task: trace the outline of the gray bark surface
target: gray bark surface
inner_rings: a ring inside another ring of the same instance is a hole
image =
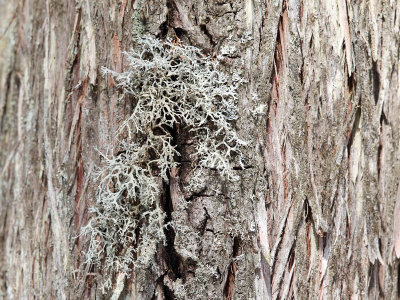
[[[400,68],[400,1],[368,0],[242,0],[140,0],[0,1],[0,298],[11,299],[359,299],[399,299],[400,215]],[[79,235],[91,216],[87,209],[95,204],[98,182],[94,174],[103,163],[98,151],[105,151],[117,143],[115,132],[132,108],[132,103],[118,101],[121,94],[110,76],[102,76],[101,66],[120,72],[128,65],[123,53],[134,45],[133,35],[146,33],[164,39],[178,37],[183,44],[197,46],[220,61],[220,69],[227,73],[240,71],[246,82],[240,88],[239,117],[235,125],[241,138],[247,141],[245,169],[234,167],[240,182],[228,182],[211,169],[204,175],[204,189],[192,194],[185,187],[191,175],[189,136],[177,133],[177,144],[182,154],[180,167],[173,170],[159,200],[169,221],[182,225],[183,231],[165,230],[167,245],[160,244],[151,268],[134,270],[129,278],[122,280],[114,273],[113,289],[103,296],[100,287],[102,268],[83,264],[88,239]]]

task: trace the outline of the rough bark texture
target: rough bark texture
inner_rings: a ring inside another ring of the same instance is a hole
[[[141,0],[12,1],[0,0],[0,297],[10,299],[119,299],[395,299],[399,298],[400,214],[399,174],[400,170],[400,77],[399,60],[400,0],[333,0],[214,0]],[[85,237],[77,237],[90,216],[87,209],[95,203],[96,182],[93,172],[102,164],[98,150],[103,151],[116,143],[115,131],[132,106],[117,101],[120,95],[111,78],[100,74],[102,65],[120,72],[126,65],[123,52],[133,46],[133,34],[149,33],[162,39],[177,36],[184,42],[204,49],[204,53],[218,57],[223,71],[241,70],[247,83],[242,86],[239,105],[240,119],[235,123],[241,137],[248,141],[246,169],[235,168],[242,180],[234,184],[222,179],[212,170],[203,175],[207,183],[200,193],[190,194],[184,188],[192,170],[184,154],[190,152],[188,137],[177,133],[176,140],[183,155],[180,168],[172,171],[169,185],[165,184],[160,202],[167,215],[167,219],[183,226],[185,231],[166,230],[167,245],[160,245],[152,268],[137,271],[122,283],[115,274],[114,289],[104,296],[100,291],[101,268],[88,268],[82,263],[87,245]]]

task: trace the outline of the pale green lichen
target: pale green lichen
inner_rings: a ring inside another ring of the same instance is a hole
[[[121,101],[132,95],[136,103],[132,112],[119,129],[120,144],[114,152],[119,154],[102,155],[104,162],[99,175],[100,180],[95,206],[89,210],[94,216],[83,230],[90,240],[89,248],[86,254],[86,263],[103,267],[106,274],[103,287],[107,291],[112,285],[112,276],[117,273],[129,276],[133,268],[148,268],[153,260],[158,245],[165,242],[164,227],[172,224],[165,224],[165,214],[160,206],[160,188],[162,181],[168,182],[170,169],[179,165],[175,158],[180,155],[176,149],[172,132],[179,126],[181,130],[191,131],[195,150],[192,154],[192,166],[196,171],[192,183],[194,187],[204,168],[215,168],[221,175],[230,180],[237,179],[232,167],[233,159],[241,166],[241,146],[245,144],[238,136],[232,123],[237,117],[237,90],[242,81],[238,74],[228,75],[218,70],[218,63],[209,57],[203,55],[200,49],[183,45],[179,42],[163,41],[149,37],[142,37],[137,39],[137,48],[124,54],[129,64],[126,71],[119,73],[104,68],[104,73],[112,75],[123,94]]]

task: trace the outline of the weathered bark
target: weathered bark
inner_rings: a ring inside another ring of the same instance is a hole
[[[400,209],[399,175],[400,169],[400,78],[399,59],[400,1],[368,0],[353,1],[281,0],[212,1],[194,0],[113,0],[91,1],[22,0],[0,2],[0,297],[10,299],[85,299],[98,297],[128,299],[333,299],[399,299]],[[171,221],[184,227],[184,232],[166,228],[167,245],[160,245],[152,268],[136,271],[123,282],[114,275],[114,289],[103,296],[100,289],[102,269],[83,265],[87,242],[80,232],[90,216],[87,209],[94,204],[97,185],[95,171],[102,163],[98,150],[105,151],[118,142],[115,133],[124,116],[131,110],[131,104],[117,101],[121,95],[111,78],[101,74],[102,65],[120,72],[126,65],[123,52],[133,45],[133,35],[147,33],[162,39],[177,36],[186,44],[194,45],[220,60],[220,68],[228,73],[239,69],[247,82],[241,88],[239,105],[240,117],[235,125],[241,137],[248,141],[245,169],[234,168],[241,179],[237,184],[224,180],[211,169],[204,177],[207,183],[204,189],[192,195],[184,188],[191,175],[188,137],[178,132],[175,139],[182,154],[180,169],[172,170],[169,184],[164,184],[160,203]]]

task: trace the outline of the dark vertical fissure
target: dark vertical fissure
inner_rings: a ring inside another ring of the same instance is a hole
[[[169,224],[164,230],[165,235],[166,239],[166,244],[164,254],[164,259],[168,269],[164,276],[168,276],[171,281],[175,280],[182,277],[181,270],[181,260],[178,254],[175,249],[174,245],[175,239],[175,232],[171,224],[172,220],[173,206],[171,194],[171,177],[168,173],[168,183],[165,183],[164,188],[164,195],[161,200],[161,204],[164,211],[166,213],[165,224]],[[163,284],[163,292],[165,300],[171,300],[176,298],[173,292],[167,285]],[[169,130],[172,137],[172,144],[177,146],[178,132],[177,127],[175,126]]]
[[[380,90],[380,77],[377,66],[377,62],[376,61],[372,61],[372,67],[371,71],[373,83],[373,93],[375,102],[375,106],[378,103]]]
[[[165,230],[166,240],[166,245],[165,249],[166,251],[166,255],[165,259],[168,266],[168,275],[173,279],[180,278],[181,276],[179,265],[180,263],[180,259],[174,248],[175,232],[172,226],[168,226]],[[170,186],[166,184],[165,191],[165,195],[164,210],[166,213],[166,221],[165,219],[166,224],[172,222],[172,215],[173,209],[171,197],[170,192]]]
[[[240,246],[240,240],[238,237],[234,237],[233,244],[232,257],[232,261],[230,264],[227,277],[226,282],[224,289],[224,295],[225,299],[229,299],[229,300],[233,299],[234,290],[235,286],[235,277],[237,270],[236,264],[234,260],[239,254]]]
[[[350,157],[350,153],[354,138],[359,126],[361,118],[361,107],[359,106],[356,111],[355,113],[355,117],[354,122],[352,127],[347,145],[348,157]]]
[[[7,73],[7,77],[5,87],[5,99],[2,109],[0,106],[0,109],[3,111],[0,111],[1,116],[0,125],[0,133],[2,133],[4,126],[5,128],[5,123],[7,112],[7,101],[9,97],[9,93],[11,86],[11,82],[12,72]]]

